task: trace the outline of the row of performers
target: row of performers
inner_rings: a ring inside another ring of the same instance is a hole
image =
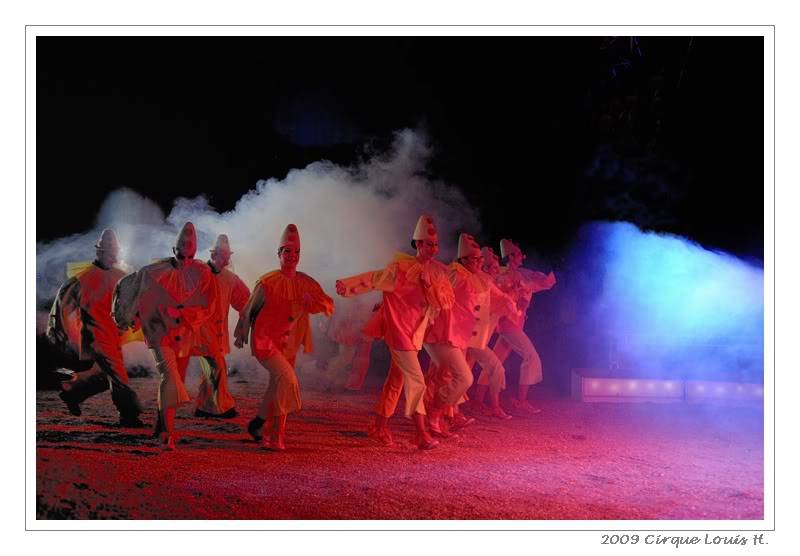
[[[240,348],[249,342],[253,355],[270,375],[269,385],[255,416],[246,429],[266,449],[284,451],[287,416],[301,408],[300,388],[294,368],[300,346],[306,354],[313,351],[309,314],[333,315],[334,302],[313,278],[296,270],[300,259],[300,234],[294,223],[286,226],[277,250],[280,268],[260,277],[251,291],[228,267],[232,253],[227,235],[219,235],[207,263],[195,259],[197,240],[194,226],[188,221],[177,236],[172,256],[128,274],[116,266],[120,247],[113,230],[104,230],[96,245],[96,260],[70,277],[59,290],[50,313],[47,337],[63,349],[75,348],[82,359],[94,361],[93,368],[63,381],[60,396],[72,414],[81,415],[80,403],[109,388],[123,427],[141,427],[141,403],[129,384],[120,346],[138,337],[146,342],[160,375],[157,403],[158,413],[154,434],[163,449],[174,450],[176,408],[192,401],[183,384],[190,357],[199,357],[203,373],[195,407],[198,415],[228,418],[238,415],[227,385],[226,355],[230,350],[228,314],[231,307],[239,313],[233,344]],[[490,247],[481,248],[470,234],[460,234],[457,260],[448,266],[436,260],[439,246],[437,229],[431,216],[421,215],[410,241],[416,255],[400,253],[384,268],[335,281],[337,294],[348,298],[379,290],[383,297],[363,331],[367,337],[384,339],[392,360],[369,435],[384,445],[394,444],[388,422],[404,392],[406,417],[413,420],[416,430],[415,444],[421,449],[431,449],[439,443],[433,436],[445,437],[472,421],[457,411],[473,381],[472,368],[477,361],[481,368],[474,403],[482,405],[488,393],[487,414],[502,419],[509,418],[500,405],[500,393],[505,387],[504,359],[514,350],[522,359],[516,411],[536,413],[527,400],[529,387],[542,379],[541,361],[522,328],[533,294],[553,287],[556,277],[521,268],[525,255],[509,239],[500,242],[504,268]],[[424,348],[432,360],[426,379],[420,366],[419,352]],[[495,331],[500,336],[493,350],[487,344]]]

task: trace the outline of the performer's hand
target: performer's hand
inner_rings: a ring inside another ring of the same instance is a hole
[[[343,296],[344,296],[346,292],[346,288],[341,280],[337,280],[335,284],[336,291],[338,295]]]
[[[242,337],[237,337],[234,343],[235,346],[240,349],[247,343],[246,339]]]

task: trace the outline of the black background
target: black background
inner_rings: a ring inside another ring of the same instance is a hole
[[[582,222],[598,218],[630,220],[644,228],[679,233],[710,247],[763,259],[763,39],[759,37],[331,37],[38,37],[37,42],[37,240],[44,241],[89,229],[104,198],[114,188],[127,187],[155,200],[167,213],[176,197],[205,194],[217,210],[227,210],[261,178],[284,177],[288,170],[322,159],[349,165],[390,144],[392,131],[409,126],[427,131],[435,153],[427,170],[430,176],[458,186],[481,212],[485,242],[509,236],[554,264]]]

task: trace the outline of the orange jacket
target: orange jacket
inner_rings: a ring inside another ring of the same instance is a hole
[[[513,300],[499,289],[488,275],[482,272],[476,274],[471,272],[458,262],[453,262],[449,268],[448,276],[455,294],[455,302],[451,310],[441,312],[426,334],[425,343],[438,344],[448,344],[461,349],[472,347],[482,349],[486,347],[491,333],[491,314],[514,316],[516,312]]]
[[[164,346],[172,348],[178,357],[199,356],[216,356],[221,354],[221,347],[212,327],[206,326],[209,320],[218,314],[218,285],[208,265],[200,261],[192,259],[180,263],[173,257],[146,266],[117,283],[113,306],[114,319],[120,328],[127,328],[139,319],[145,339],[149,347]]]
[[[418,262],[415,257],[399,252],[390,264],[383,270],[369,272],[340,280],[345,288],[344,298],[375,290],[383,291],[383,302],[379,310],[385,342],[391,349],[401,351],[420,351],[428,325],[436,318],[439,311],[451,308],[454,301],[453,291],[447,276],[447,267],[434,259],[423,265]],[[427,273],[431,281],[431,287],[424,287],[421,281],[422,272]],[[369,329],[376,330],[375,321],[371,319]]]
[[[117,282],[125,276],[125,272],[117,267],[104,268],[96,261],[66,281],[59,290],[50,312],[47,334],[50,339],[61,344],[70,344],[75,347],[81,359],[91,359],[93,353],[103,353],[120,347],[120,333],[111,315],[112,297]]]
[[[313,278],[298,271],[294,277],[288,277],[278,269],[262,276],[257,282],[247,303],[242,311],[234,333],[236,338],[246,339],[249,333],[252,354],[259,359],[269,358],[280,351],[292,364],[301,344],[305,353],[313,353],[313,343],[309,321],[309,314],[322,313],[332,315],[334,308],[333,301]]]
[[[217,270],[209,261],[208,265],[217,282],[219,299],[217,304],[218,312],[210,322],[213,328],[210,332],[216,335],[223,354],[230,354],[230,345],[228,319],[231,306],[240,314],[244,308],[250,295],[250,290],[238,276],[227,268]]]

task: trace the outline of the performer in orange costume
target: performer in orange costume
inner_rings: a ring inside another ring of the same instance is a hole
[[[477,381],[477,385],[471,401],[475,411],[486,416],[495,416],[502,419],[511,418],[494,412],[490,407],[484,405],[484,401],[488,392],[490,380],[489,381],[490,371],[482,368]],[[481,248],[481,252],[483,259],[481,270],[492,282],[496,287],[496,277],[500,270],[500,260],[498,256],[491,247],[485,246]],[[505,314],[497,310],[496,306],[491,308],[488,320],[486,324],[486,334],[487,342],[495,333],[498,324],[500,320]],[[471,367],[475,364],[475,359],[468,359],[468,363]]]
[[[221,368],[222,353],[218,340],[207,323],[217,315],[218,290],[217,283],[209,266],[201,261],[194,259],[197,243],[195,228],[191,222],[187,222],[180,231],[173,248],[174,256],[146,266],[118,283],[114,303],[114,318],[120,329],[128,329],[138,317],[141,324],[145,340],[153,356],[161,377],[157,399],[159,414],[154,435],[158,436],[162,448],[172,451],[175,447],[174,420],[177,407],[189,403],[190,399],[184,385],[186,369],[190,356],[212,357]]]
[[[278,254],[281,269],[267,273],[258,280],[237,324],[235,331],[235,345],[241,348],[249,339],[253,354],[270,375],[269,385],[255,418],[248,423],[248,431],[257,440],[263,440],[264,449],[285,451],[285,435],[287,415],[301,408],[299,384],[294,369],[295,357],[302,344],[305,353],[314,352],[308,314],[323,313],[330,316],[334,309],[333,301],[313,278],[296,270],[300,257],[300,237],[297,227],[290,223],[284,231],[279,244]],[[263,430],[265,422],[269,431]]]
[[[501,256],[507,266],[501,268],[496,278],[497,286],[515,300],[519,312],[517,316],[502,318],[498,325],[499,338],[494,347],[495,354],[502,363],[512,350],[521,356],[522,362],[520,367],[518,397],[513,403],[513,409],[524,414],[533,414],[541,412],[530,404],[527,398],[530,386],[542,381],[542,367],[540,358],[533,344],[523,330],[528,310],[534,293],[552,288],[557,283],[553,272],[547,275],[520,267],[526,255],[510,240],[504,238],[501,242]]]
[[[517,311],[513,300],[496,286],[491,277],[481,270],[483,256],[480,247],[470,234],[460,234],[457,261],[450,265],[449,277],[454,289],[456,302],[451,312],[451,318],[447,322],[450,344],[463,350],[466,356],[466,367],[470,372],[475,361],[479,361],[487,375],[491,404],[490,415],[503,419],[510,418],[503,411],[499,403],[500,392],[505,388],[505,370],[502,364],[487,346],[490,335],[493,330],[492,315],[516,316]],[[445,367],[435,370],[436,377],[433,381],[439,389],[452,376],[452,368]],[[438,327],[445,324],[445,321],[436,321],[428,335],[433,338]]]
[[[454,295],[443,264],[433,259],[438,251],[438,235],[431,217],[424,215],[419,218],[411,242],[416,251],[416,257],[401,253],[396,254],[394,260],[382,270],[373,271],[336,281],[337,294],[348,297],[375,290],[383,292],[383,304],[365,329],[366,334],[374,336],[379,329],[390,351],[392,362],[376,410],[376,420],[372,435],[388,446],[393,443],[387,420],[395,411],[401,389],[406,394],[405,417],[413,419],[417,432],[416,444],[421,449],[431,449],[439,443],[432,439],[425,426],[426,409],[424,403],[425,383],[418,357],[428,325],[442,309],[448,309],[453,306]]]
[[[211,258],[207,263],[211,270],[217,283],[219,299],[217,304],[218,314],[209,321],[210,333],[217,337],[222,354],[220,358],[206,357],[200,358],[201,380],[195,404],[195,417],[235,418],[238,414],[235,408],[235,403],[228,389],[227,365],[224,356],[230,353],[228,318],[230,307],[241,313],[250,295],[250,291],[241,279],[227,267],[232,254],[227,234],[220,234],[217,239],[215,246],[211,251]],[[216,365],[217,361],[222,364],[221,368]]]
[[[327,336],[338,344],[338,353],[327,362],[325,372],[326,379],[330,387],[337,388],[345,380],[343,386],[345,390],[353,392],[360,391],[365,381],[370,361],[370,353],[374,339],[363,332],[364,327],[372,315],[373,304],[365,298],[350,298],[337,306],[337,313],[331,320],[327,332]],[[349,375],[346,379],[341,375],[348,366],[350,367]]]
[[[59,290],[51,310],[48,324],[47,335],[52,342],[58,345],[72,344],[76,348],[81,359],[94,361],[94,367],[89,371],[77,374],[74,380],[62,384],[61,398],[73,415],[81,415],[80,403],[92,396],[110,388],[112,400],[120,415],[120,427],[144,427],[138,417],[142,409],[136,393],[129,387],[129,380],[122,356],[120,334],[111,316],[112,294],[117,283],[126,273],[115,265],[118,260],[119,246],[114,231],[106,228],[96,244],[96,259],[91,265],[66,281]]]

